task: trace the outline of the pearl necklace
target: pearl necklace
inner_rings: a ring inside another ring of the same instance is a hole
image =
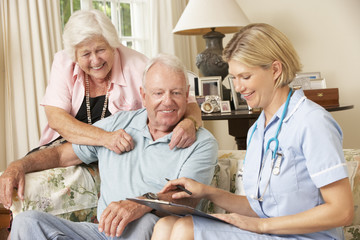
[[[85,73],[86,89],[85,87],[86,99],[86,106],[87,114],[88,124],[92,124],[91,116],[90,103],[90,86],[87,73],[86,75]],[[109,90],[111,85],[111,82],[109,78],[107,79],[108,83],[107,89],[105,97],[104,104],[101,116],[101,118],[102,120],[105,116],[106,111],[107,107]]]

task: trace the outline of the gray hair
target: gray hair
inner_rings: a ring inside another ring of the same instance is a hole
[[[119,47],[121,43],[120,43],[117,31],[109,18],[102,12],[98,10],[93,9],[91,10],[80,10],[73,13],[69,19],[64,29],[63,38],[64,48],[67,53],[73,61],[76,61],[76,46],[86,40],[96,36],[102,36],[113,49]]]
[[[144,71],[142,85],[143,89],[145,89],[146,77],[147,73],[152,66],[159,63],[164,65],[168,67],[177,73],[183,74],[185,79],[186,85],[187,87],[189,84],[188,75],[187,70],[184,65],[179,58],[173,55],[160,53],[162,54],[159,54],[155,57],[151,59],[150,60]]]

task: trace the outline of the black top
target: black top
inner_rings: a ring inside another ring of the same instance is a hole
[[[91,119],[93,124],[94,123],[100,120],[103,109],[105,99],[105,95],[104,95],[93,98],[89,98],[90,102]],[[75,118],[80,121],[86,123],[88,123],[87,117],[86,102],[86,96],[85,96],[80,108]],[[52,141],[44,145],[31,150],[28,154],[29,154],[40,149],[45,148],[50,146],[54,146],[67,142],[62,136],[59,136],[59,137]],[[106,117],[110,116],[111,114],[108,109],[108,104],[107,106],[105,116]]]
[[[93,98],[89,98],[90,102],[91,119],[92,123],[92,124],[100,120],[103,109],[105,99],[105,95],[104,95]],[[78,120],[85,123],[88,123],[87,117],[86,102],[86,96],[85,96],[77,114],[75,117]],[[108,109],[108,104],[107,106],[105,116],[106,117],[110,116],[111,114]]]

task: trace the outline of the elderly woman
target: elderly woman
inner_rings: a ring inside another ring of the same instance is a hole
[[[162,193],[181,185],[192,192],[192,196],[184,192],[172,194],[175,199],[189,197],[199,199],[205,197],[231,214],[216,214],[215,216],[224,222],[193,216],[181,218],[167,217],[158,222],[152,239],[197,239],[322,239],[344,239],[341,227],[352,222],[353,215],[353,202],[347,170],[342,149],[342,133],[340,127],[325,109],[305,97],[302,90],[292,90],[288,85],[301,68],[298,56],[289,40],[278,30],[268,24],[251,24],[241,29],[230,41],[224,51],[223,57],[229,64],[229,71],[232,76],[236,91],[243,95],[250,107],[259,107],[263,109],[257,121],[249,130],[246,156],[244,161],[243,182],[246,196],[237,195],[184,178],[169,182],[162,191]]]
[[[41,136],[40,145],[50,145],[65,139],[71,143],[90,145],[100,145],[119,153],[131,150],[134,146],[131,136],[122,130],[114,132],[106,132],[91,125],[96,121],[120,111],[134,110],[142,107],[142,103],[139,90],[142,82],[142,74],[148,59],[142,54],[123,46],[120,42],[115,28],[108,17],[97,9],[88,11],[78,11],[73,14],[65,27],[63,36],[64,50],[59,52],[55,56],[46,93],[41,103],[44,107],[48,122]],[[201,112],[193,98],[188,104],[188,110],[183,121],[179,123],[173,134],[170,145],[171,150],[176,146],[182,148],[189,146],[194,142],[196,129],[201,125]]]

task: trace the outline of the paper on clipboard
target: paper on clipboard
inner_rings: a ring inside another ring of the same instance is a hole
[[[196,209],[189,206],[174,203],[166,201],[159,200],[145,199],[131,198],[127,198],[127,200],[133,201],[138,203],[141,204],[145,205],[158,211],[165,212],[165,213],[177,216],[195,215],[215,220],[224,222],[224,221],[211,215]]]

